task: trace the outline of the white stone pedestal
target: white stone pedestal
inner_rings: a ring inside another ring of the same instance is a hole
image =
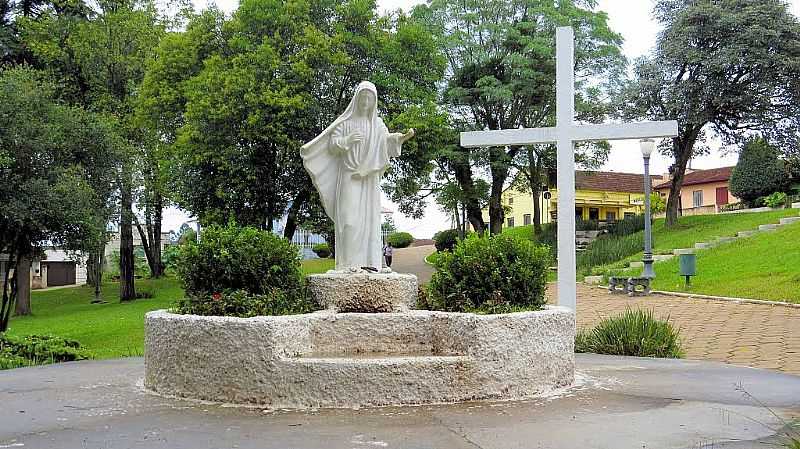
[[[416,275],[392,273],[327,273],[307,276],[308,288],[312,298],[324,308],[336,312],[378,313],[397,312],[404,312],[414,308],[418,293],[418,284]]]

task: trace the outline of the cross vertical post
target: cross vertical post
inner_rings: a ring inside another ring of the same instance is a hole
[[[557,123],[557,183],[558,197],[557,201],[558,265],[558,304],[576,311],[576,299],[577,295],[576,276],[575,231],[576,226],[575,207],[575,187],[574,176],[575,170],[573,137],[572,133],[574,113],[574,35],[572,27],[561,27],[556,30],[556,83],[557,105],[556,113]]]

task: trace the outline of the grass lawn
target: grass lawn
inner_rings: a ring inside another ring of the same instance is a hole
[[[145,312],[166,308],[183,295],[183,290],[175,278],[168,277],[156,280],[144,279],[135,281],[137,290],[151,292],[154,297],[121,304],[118,300],[117,293],[119,287],[117,283],[104,283],[103,292],[108,304],[89,304],[94,296],[94,288],[85,286],[32,292],[32,305],[33,315],[25,317],[12,317],[8,334],[13,335],[46,334],[77,340],[98,359],[142,355],[144,334],[143,323]],[[302,269],[304,274],[322,273],[334,267],[334,259],[303,260]]]
[[[683,278],[679,276],[678,258],[654,264],[657,277],[654,281],[653,288],[658,290],[699,293],[711,295],[785,301],[800,303],[800,223],[780,227],[777,231],[759,233],[751,237],[739,239],[733,242],[697,252],[697,275],[692,280],[692,288],[685,289]],[[628,273],[638,275],[638,269]]]
[[[767,212],[694,216],[680,218],[678,227],[669,229],[665,227],[664,219],[654,220],[653,231],[653,254],[671,254],[673,249],[684,248],[693,248],[695,243],[712,241],[717,237],[733,237],[740,231],[754,230],[763,224],[778,223],[781,218],[800,215],[798,209],[782,209]],[[639,232],[631,235],[608,239],[595,250],[602,249],[601,253],[587,254],[588,262],[597,261],[603,262],[586,263],[584,267],[579,267],[579,274],[604,274],[627,267],[628,262],[641,260],[643,253],[640,249],[634,252],[626,251],[634,241],[639,249],[643,244],[643,233]],[[616,248],[629,256],[623,257],[611,256]],[[592,253],[591,245],[587,253]]]

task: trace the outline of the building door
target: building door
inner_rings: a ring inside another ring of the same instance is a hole
[[[599,221],[599,208],[589,208],[589,220],[592,221]]]
[[[729,203],[728,198],[728,188],[726,187],[720,187],[716,188],[716,205],[720,206],[722,205],[726,205]]]
[[[72,285],[76,283],[76,267],[75,262],[66,261],[64,262],[47,262],[47,287],[53,286]]]

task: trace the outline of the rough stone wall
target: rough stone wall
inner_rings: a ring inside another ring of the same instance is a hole
[[[155,391],[173,395],[224,402],[255,403],[277,408],[339,407],[450,402],[487,398],[520,399],[572,383],[574,374],[574,349],[575,321],[573,312],[565,308],[549,307],[543,311],[496,315],[480,315],[422,311],[380,314],[368,314],[319,312],[303,315],[249,318],[211,317],[171,314],[164,311],[148,312],[145,321],[145,385]]]
[[[414,308],[417,296],[417,277],[410,274],[386,273],[363,273],[359,274],[347,273],[328,273],[307,276],[308,287],[311,295],[320,305],[327,309],[339,312],[375,313],[396,312],[402,312]]]

